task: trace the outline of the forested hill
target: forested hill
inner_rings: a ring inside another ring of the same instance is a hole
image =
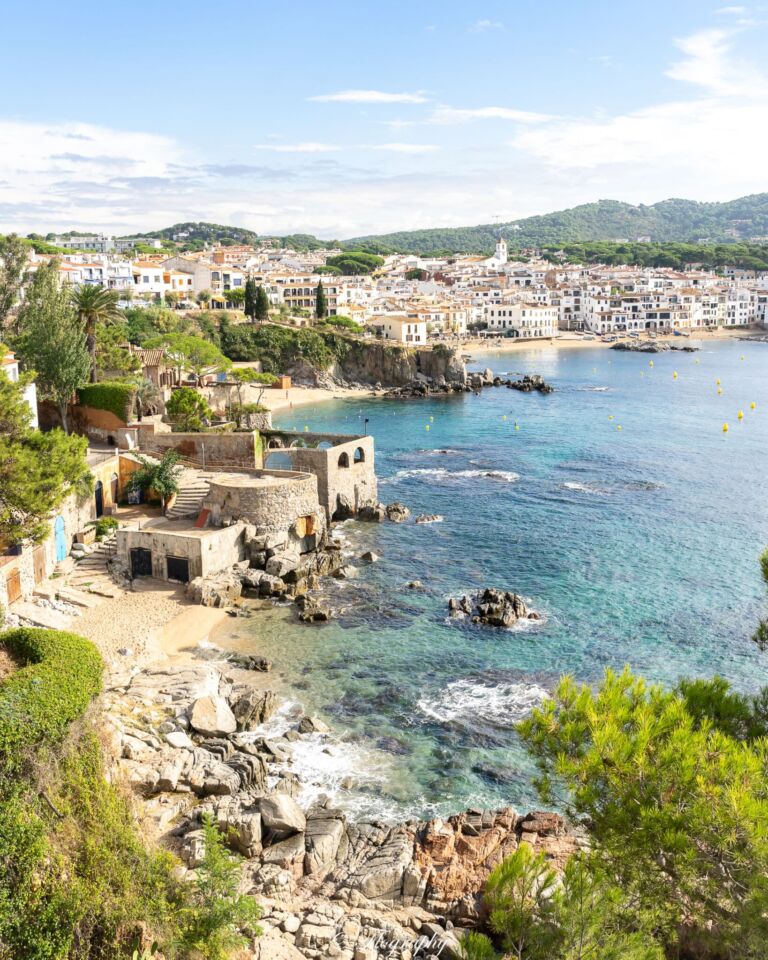
[[[535,216],[498,225],[486,224],[472,227],[442,228],[408,231],[356,238],[346,241],[344,245],[384,252],[431,253],[448,251],[456,253],[491,253],[500,230],[513,247],[596,240],[635,240],[647,237],[654,241],[697,241],[703,239],[714,241],[749,240],[768,236],[768,193],[761,193],[722,203],[706,203],[672,198],[652,205],[634,205],[612,200],[603,200],[540,216]]]
[[[294,234],[282,237],[263,236],[249,229],[200,221],[178,223],[166,228],[129,236],[125,239],[133,239],[137,237],[146,237],[161,240],[168,244],[184,249],[196,250],[203,249],[204,245],[217,243],[232,244],[260,245],[267,242],[301,251],[318,249],[332,245],[307,234]]]

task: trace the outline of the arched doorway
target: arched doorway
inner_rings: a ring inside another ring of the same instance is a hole
[[[104,502],[103,504],[103,485],[100,480],[96,482],[94,494],[95,494],[95,509],[97,519],[103,515]]]
[[[68,550],[64,517],[58,516],[55,521],[54,525],[55,541],[55,554],[57,563],[61,562],[67,558]]]
[[[110,480],[110,491],[111,501],[114,506],[117,505],[119,493],[119,478],[117,473],[113,473]]]

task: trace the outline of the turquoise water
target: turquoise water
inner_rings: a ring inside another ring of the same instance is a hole
[[[766,661],[748,639],[767,602],[756,559],[768,539],[765,454],[768,449],[768,345],[733,342],[706,346],[699,354],[667,353],[649,357],[601,349],[476,355],[476,367],[543,374],[557,389],[549,397],[501,389],[426,401],[338,401],[279,417],[280,426],[356,432],[366,416],[376,441],[381,500],[400,499],[418,513],[442,514],[444,522],[427,525],[346,523],[340,530],[351,556],[373,548],[383,559],[336,589],[334,604],[344,606],[339,619],[324,627],[296,624],[287,610],[251,621],[249,642],[274,659],[283,683],[306,708],[317,710],[344,736],[338,748],[357,769],[358,784],[345,798],[350,807],[387,816],[445,813],[469,806],[534,803],[529,762],[511,727],[566,671],[585,681],[597,681],[605,667],[629,665],[651,678],[671,683],[682,675],[723,674],[743,691],[767,682]],[[542,625],[502,632],[446,618],[447,598],[486,585],[515,589],[546,617]],[[414,578],[424,582],[423,592],[404,588]]]

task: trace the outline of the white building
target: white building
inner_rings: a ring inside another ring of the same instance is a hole
[[[4,355],[0,364],[0,368],[7,377],[13,383],[19,383],[19,365],[15,356],[11,351]],[[38,416],[36,387],[33,381],[24,388],[24,398],[30,409],[32,416],[31,426],[38,429]]]
[[[559,310],[557,306],[508,301],[504,303],[489,305],[485,308],[485,317],[488,324],[488,330],[507,336],[525,339],[550,338],[559,335]]]
[[[427,323],[404,314],[387,314],[376,318],[372,325],[384,339],[398,341],[409,345],[426,344],[427,340]]]

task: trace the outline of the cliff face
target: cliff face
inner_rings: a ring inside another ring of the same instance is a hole
[[[455,350],[441,345],[431,350],[418,350],[389,343],[349,341],[349,348],[344,356],[336,361],[327,372],[336,379],[351,381],[374,385],[378,383],[385,387],[403,386],[412,382],[420,374],[430,379],[444,378],[450,382],[464,382],[466,375],[464,364]]]

